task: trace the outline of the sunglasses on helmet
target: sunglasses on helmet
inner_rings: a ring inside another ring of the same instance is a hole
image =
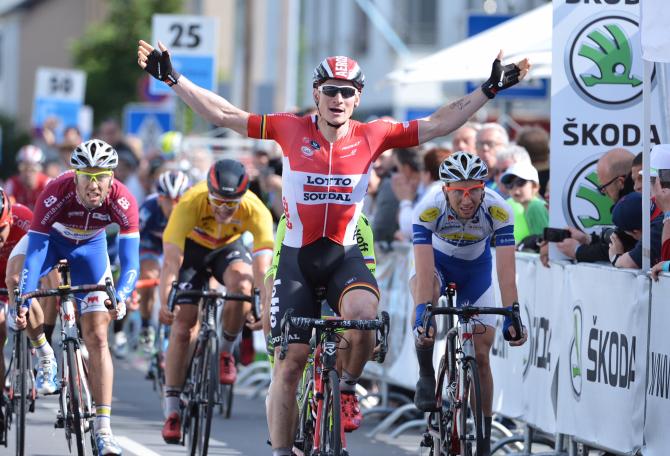
[[[338,93],[341,94],[342,98],[347,99],[352,97],[358,94],[358,90],[354,87],[348,86],[326,85],[322,85],[318,87],[318,91],[329,97],[335,97]]]

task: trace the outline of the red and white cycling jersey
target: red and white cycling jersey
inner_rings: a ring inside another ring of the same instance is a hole
[[[365,123],[350,120],[348,134],[334,143],[329,143],[319,131],[315,116],[300,117],[284,113],[268,115],[251,115],[248,121],[247,132],[249,137],[260,139],[272,139],[278,142],[283,151],[282,200],[287,221],[284,245],[291,247],[300,247],[309,244],[324,236],[341,245],[354,245],[356,226],[367,191],[372,162],[384,151],[392,148],[417,146],[418,142],[418,122],[414,121],[400,123],[382,120]]]
[[[47,234],[52,228],[61,235],[76,243],[89,240],[102,231],[111,223],[117,223],[120,227],[120,235],[138,235],[138,208],[136,200],[124,184],[114,179],[107,197],[101,206],[92,210],[88,210],[77,197],[74,179],[74,171],[67,171],[56,178],[49,183],[37,202],[30,231]]]
[[[28,231],[32,221],[33,215],[32,211],[27,207],[20,204],[12,204],[12,223],[9,234],[5,243],[0,248],[0,288],[6,288],[6,283],[5,281],[7,265],[10,254],[16,245],[20,240]]]
[[[37,174],[37,184],[35,189],[28,188],[22,181],[19,175],[15,175],[9,178],[7,181],[4,189],[8,195],[14,198],[14,202],[27,206],[30,210],[34,209],[36,201],[43,190],[51,179],[45,174],[41,172]]]

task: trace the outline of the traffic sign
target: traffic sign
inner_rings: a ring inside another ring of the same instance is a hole
[[[216,90],[216,61],[218,46],[218,19],[213,17],[186,15],[173,15],[157,14],[152,16],[152,44],[156,47],[159,40],[167,46],[169,50],[173,67],[179,72],[198,85],[210,90]],[[154,95],[158,95],[171,93],[170,88],[164,83],[151,78],[150,93]]]
[[[45,121],[50,118],[58,119],[56,130],[57,141],[61,138],[65,128],[79,125],[79,118],[85,95],[86,76],[83,71],[76,70],[41,67],[36,71],[35,84],[35,91],[32,121],[33,126],[42,127]]]
[[[137,136],[142,139],[145,148],[149,148],[158,147],[160,135],[168,131],[172,130],[174,116],[172,111],[171,106],[160,105],[145,103],[134,103],[126,105],[124,109],[124,133]]]

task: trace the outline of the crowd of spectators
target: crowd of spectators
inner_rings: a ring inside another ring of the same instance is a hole
[[[540,252],[543,263],[548,266],[548,243],[543,241],[544,229],[549,226],[549,133],[540,126],[525,127],[514,133],[512,142],[507,130],[501,124],[468,122],[439,144],[433,143],[418,148],[388,150],[374,162],[363,211],[370,219],[377,247],[381,249],[392,249],[394,241],[412,241],[412,210],[431,185],[439,185],[438,169],[441,162],[453,152],[462,151],[478,155],[487,165],[490,172],[485,186],[504,197],[512,209],[515,222],[514,236],[519,250]],[[570,231],[570,237],[556,244],[557,251],[566,258],[581,262],[608,262],[616,267],[641,268],[642,186],[642,154],[635,155],[629,150],[618,147],[605,151],[597,163],[598,193],[612,202],[612,226],[588,234],[574,227],[564,227]],[[170,133],[161,143],[161,147],[147,150],[138,138],[124,135],[118,120],[108,119],[101,123],[94,135],[113,145],[119,153],[119,165],[114,175],[125,184],[140,203],[151,193],[156,176],[166,168],[178,168],[190,171],[193,182],[203,179],[212,159],[210,152],[202,149],[188,151],[188,159],[178,162],[176,152],[180,147],[181,133]],[[33,144],[43,152],[38,162],[26,159],[24,155],[17,154],[18,173],[3,184],[11,195],[17,187],[27,187],[38,193],[46,181],[69,168],[69,153],[83,140],[77,128],[67,128],[59,141],[48,121],[44,127],[35,133]],[[670,212],[670,189],[663,187],[656,169],[670,169],[670,145],[654,147],[653,156],[657,167],[652,170],[651,259],[655,274],[670,267],[670,223],[664,223],[664,213]],[[252,180],[251,188],[269,207],[276,221],[282,214],[281,151],[260,149],[252,151],[246,162]]]

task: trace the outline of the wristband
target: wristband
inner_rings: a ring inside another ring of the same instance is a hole
[[[610,259],[612,266],[615,266],[616,268],[616,263],[620,256],[621,258],[622,254],[617,254],[612,258]]]
[[[670,211],[665,211],[663,221],[664,223],[670,221]]]
[[[666,272],[670,272],[670,261],[664,261],[662,267],[662,271]]]

